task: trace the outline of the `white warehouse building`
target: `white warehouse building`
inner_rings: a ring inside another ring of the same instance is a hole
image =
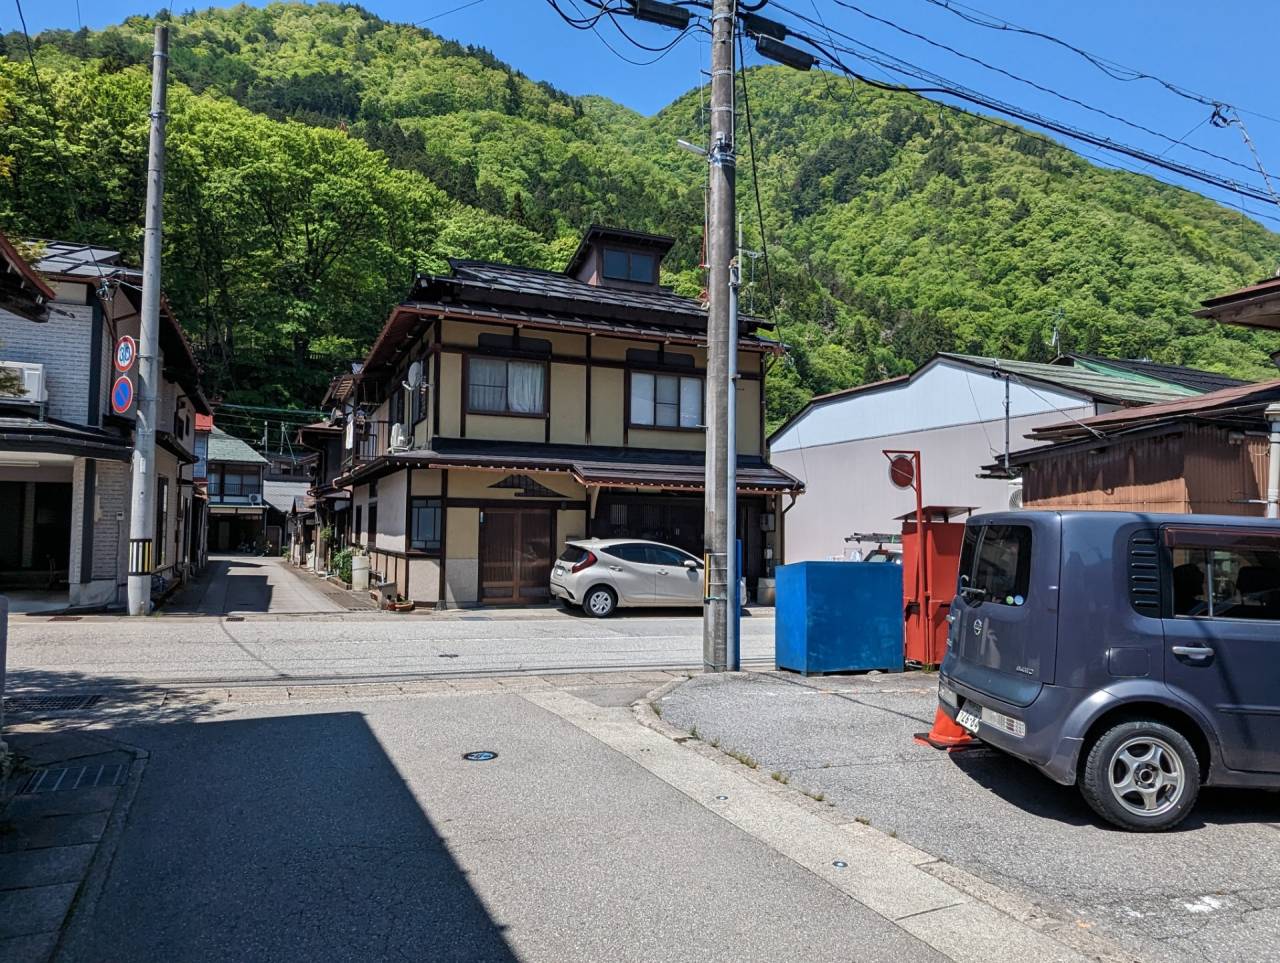
[[[920,451],[923,504],[993,511],[1020,507],[1020,481],[980,476],[983,467],[998,462],[1004,453],[1007,397],[1010,448],[1027,448],[1026,434],[1035,427],[1069,421],[1120,408],[1177,399],[1241,383],[1225,376],[1169,365],[1067,354],[1050,365],[940,353],[911,374],[818,397],[771,435],[769,442],[772,463],[801,480],[806,488],[784,517],[784,556],[787,562],[848,557],[856,550],[876,547],[845,540],[857,533],[895,533],[901,530],[900,516],[915,510],[914,492],[893,487],[884,450]]]

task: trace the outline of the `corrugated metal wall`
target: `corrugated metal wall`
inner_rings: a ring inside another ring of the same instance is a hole
[[[1077,451],[1025,467],[1023,501],[1026,508],[1082,509],[1128,511],[1262,515],[1262,505],[1247,502],[1264,494],[1268,454],[1266,436],[1244,435],[1214,426],[1187,425],[1172,434],[1129,440],[1098,451]]]

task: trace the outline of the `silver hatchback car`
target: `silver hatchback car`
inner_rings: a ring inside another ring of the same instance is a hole
[[[568,605],[581,605],[585,612],[598,618],[609,617],[619,606],[701,606],[704,597],[702,560],[678,548],[660,543],[635,539],[583,539],[570,541],[552,569],[550,580],[550,594]]]

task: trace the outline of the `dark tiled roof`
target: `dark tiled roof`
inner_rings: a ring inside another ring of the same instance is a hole
[[[1182,418],[1208,417],[1244,411],[1257,411],[1269,404],[1280,402],[1280,379],[1255,384],[1247,383],[1213,392],[1141,407],[1121,409],[1072,422],[1055,424],[1034,429],[1033,434],[1037,437],[1095,437],[1100,433]]]
[[[582,484],[609,487],[655,486],[702,491],[704,480],[703,452],[596,446],[437,438],[433,450],[420,450],[385,456],[336,481],[343,486],[364,477],[380,475],[397,466],[504,468],[515,470],[569,472]],[[759,457],[738,456],[738,485],[741,490],[776,492],[800,491],[804,485],[791,475],[772,466]]]
[[[495,292],[506,292],[545,301],[573,302],[584,313],[606,316],[617,310],[643,312],[652,323],[661,323],[660,315],[676,315],[683,323],[692,318],[705,325],[708,310],[700,301],[675,294],[668,289],[658,288],[648,291],[589,284],[560,273],[531,268],[474,261],[450,260],[454,275],[446,280],[455,282],[461,296],[467,300],[485,300]],[[749,319],[755,327],[768,323],[758,319]]]
[[[1244,380],[1200,369],[1136,359],[1115,359],[1093,355],[1082,354],[1064,356],[1069,361],[1078,360],[1121,370],[1167,383],[1177,384],[1201,392],[1210,392],[1246,384]]]
[[[71,423],[20,416],[0,416],[0,450],[17,451],[34,454],[47,453],[71,454],[86,457],[125,461],[131,457],[132,447],[129,440],[123,436]]]

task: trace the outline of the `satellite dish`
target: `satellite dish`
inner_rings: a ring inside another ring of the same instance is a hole
[[[421,385],[423,376],[423,364],[419,361],[415,361],[409,366],[407,377],[405,384],[409,390],[415,390]]]

